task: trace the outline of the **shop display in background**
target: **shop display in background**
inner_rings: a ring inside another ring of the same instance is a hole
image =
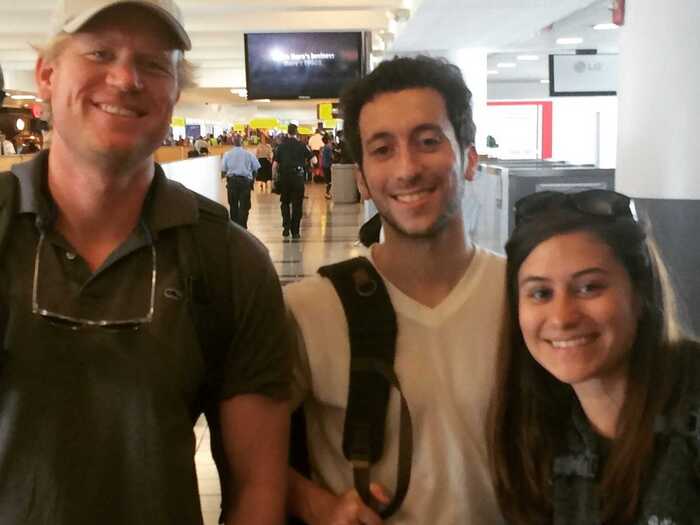
[[[41,119],[35,118],[30,108],[0,107],[0,132],[13,144],[15,151],[19,154],[25,154],[34,153],[42,149],[43,145],[43,131],[48,130],[48,124]]]

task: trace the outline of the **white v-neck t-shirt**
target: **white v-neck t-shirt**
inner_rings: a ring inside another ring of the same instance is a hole
[[[397,318],[398,329],[395,368],[410,410],[413,424],[413,450],[411,482],[402,507],[385,523],[446,525],[463,524],[502,524],[488,470],[485,431],[485,419],[494,376],[496,356],[506,322],[505,259],[477,246],[474,256],[464,275],[447,297],[434,309],[420,304],[403,293],[384,278]],[[350,354],[347,323],[340,301],[329,279],[314,276],[285,287],[285,296],[290,313],[298,328],[300,342],[295,361],[294,404],[304,403],[310,458],[314,480],[335,494],[342,494],[353,487],[352,467],[342,453],[343,428],[348,391]],[[392,493],[396,486],[399,406],[399,395],[392,390],[388,411],[383,458],[371,468],[372,481],[381,483]]]

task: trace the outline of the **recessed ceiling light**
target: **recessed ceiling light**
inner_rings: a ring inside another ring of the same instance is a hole
[[[616,24],[612,23],[600,23],[593,26],[594,31],[595,30],[612,30],[617,29],[620,27]]]
[[[34,100],[37,98],[33,95],[11,95],[10,99],[11,98],[15,100]]]
[[[548,84],[550,83],[549,79],[541,79],[540,82],[542,84]]]
[[[556,41],[557,44],[562,45],[566,45],[579,44],[583,42],[583,39],[579,37],[566,37],[562,38],[558,38]]]
[[[487,73],[489,75],[495,75],[499,74],[499,71],[497,70],[488,70]]]
[[[537,55],[519,55],[518,57],[517,55],[517,60],[522,61],[535,61],[539,60],[539,56]]]
[[[497,66],[499,68],[514,68],[516,67],[516,63],[510,62],[500,62],[502,63],[498,63]]]

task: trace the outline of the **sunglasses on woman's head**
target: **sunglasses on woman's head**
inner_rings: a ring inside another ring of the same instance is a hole
[[[601,217],[625,217],[630,218],[636,222],[637,217],[634,203],[625,195],[609,190],[594,189],[575,193],[564,193],[553,191],[536,192],[519,199],[515,204],[515,225],[518,225],[540,215],[563,209],[575,210],[585,214]]]

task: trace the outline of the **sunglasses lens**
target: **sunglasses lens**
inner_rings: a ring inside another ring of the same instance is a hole
[[[592,215],[607,216],[622,216],[629,215],[629,199],[625,196],[612,191],[600,190],[591,190],[571,195],[578,209],[584,212]]]
[[[558,192],[546,191],[534,193],[522,198],[515,204],[516,224],[533,216],[553,208],[558,207],[566,200],[566,195]]]

